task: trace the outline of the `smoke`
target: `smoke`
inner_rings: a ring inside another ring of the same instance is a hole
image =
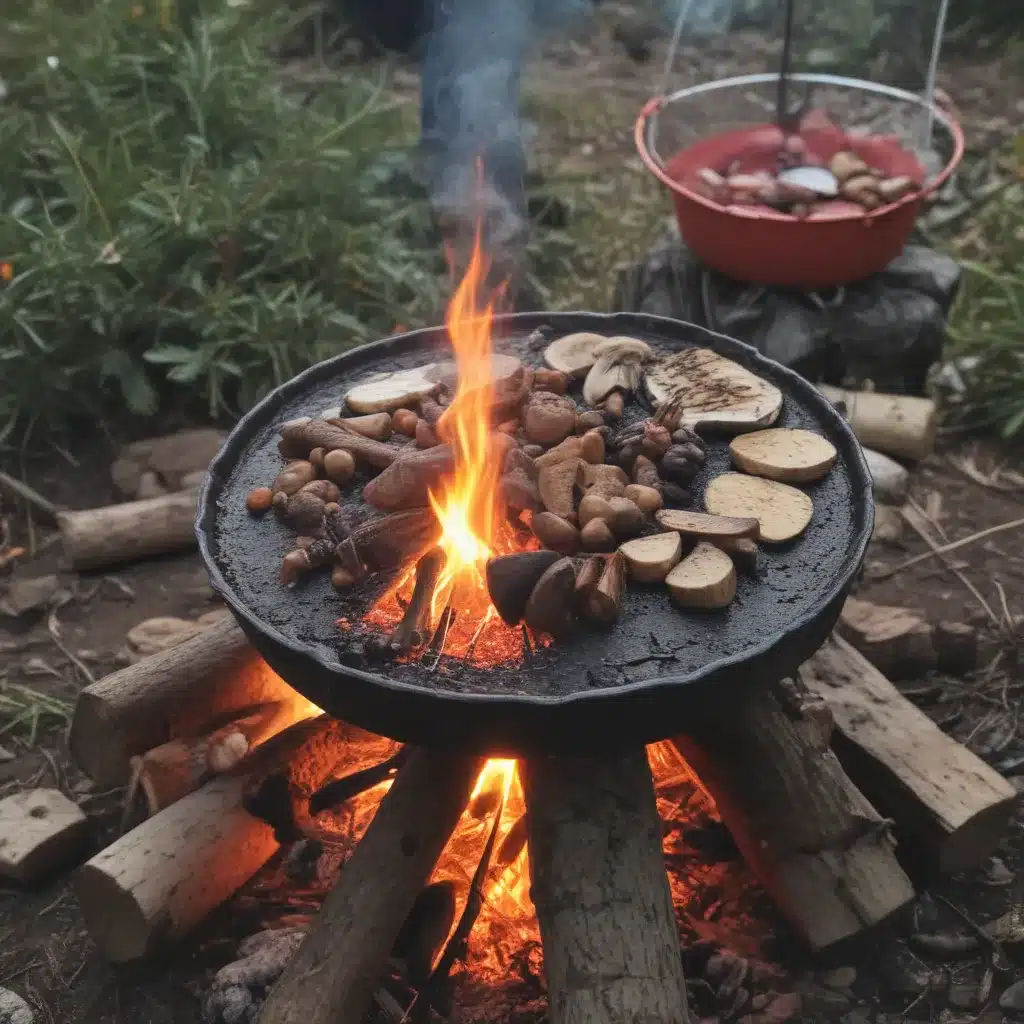
[[[591,10],[593,0],[431,0],[432,16],[425,47],[422,80],[422,116],[423,144],[428,164],[432,200],[443,218],[462,219],[482,213],[491,249],[514,244],[525,232],[526,205],[524,188],[525,160],[519,108],[522,69],[532,44],[542,33],[566,30]],[[483,182],[478,172],[482,161]]]

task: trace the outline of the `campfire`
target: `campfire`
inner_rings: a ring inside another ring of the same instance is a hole
[[[467,271],[450,304],[447,321],[457,372],[455,395],[437,423],[437,433],[448,441],[453,457],[454,475],[442,478],[426,494],[441,530],[435,546],[420,555],[364,617],[364,623],[389,631],[397,626],[389,644],[400,655],[416,648],[423,649],[431,638],[437,635],[437,653],[472,659],[482,666],[519,661],[525,640],[523,631],[503,623],[492,602],[485,577],[489,560],[534,546],[506,517],[500,486],[506,449],[498,444],[491,429],[493,410],[498,403],[493,368],[492,333],[493,299],[479,305],[488,268],[478,232]]]

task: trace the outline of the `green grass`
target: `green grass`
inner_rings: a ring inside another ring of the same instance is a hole
[[[41,728],[53,724],[66,725],[70,723],[72,705],[56,697],[42,693],[28,686],[0,681],[0,737],[12,735],[25,739],[30,746],[34,744]]]
[[[0,71],[6,90],[0,135],[0,439],[14,440],[35,423],[57,431],[116,407],[145,417],[191,402],[209,417],[234,414],[312,362],[391,330],[396,323],[417,324],[438,307],[438,250],[429,233],[425,206],[394,185],[416,122],[407,109],[387,99],[383,81],[343,73],[309,95],[284,84],[271,48],[295,26],[279,14],[217,0],[198,0],[188,12],[168,0],[19,0],[5,9]]]
[[[996,432],[1003,438],[1010,441],[1024,437],[1024,186],[1016,183],[981,211],[959,241],[951,242],[952,251],[962,260],[965,272],[962,287],[953,311],[950,328],[954,356],[969,358],[973,366],[964,374],[968,389],[954,413],[967,425]],[[1024,183],[1024,136],[1020,137],[1005,172],[1019,176]]]

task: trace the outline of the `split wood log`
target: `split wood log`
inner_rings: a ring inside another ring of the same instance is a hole
[[[468,801],[483,764],[481,759],[457,757],[421,748],[412,753],[382,801],[370,825],[309,929],[304,941],[268,997],[258,1021],[262,1024],[354,1024],[364,1017],[395,940]]]
[[[926,458],[933,450],[938,425],[937,406],[931,399],[863,391],[851,391],[820,384],[819,389],[832,404],[841,404],[845,409],[844,415],[857,438],[864,445],[890,456],[918,460]]]
[[[911,609],[879,605],[856,598],[847,598],[836,631],[888,679],[916,679],[935,669],[956,675],[977,668],[978,652],[978,633],[967,624],[943,622],[933,626]]]
[[[652,1020],[664,1024],[684,1024],[689,1019],[679,940],[662,851],[662,830],[646,755],[642,750],[616,757],[520,761],[526,798],[532,895],[541,931],[551,1024],[636,1024]]]
[[[241,808],[245,778],[225,776],[209,781],[205,786],[145,821],[88,862],[75,875],[75,891],[90,934],[105,957],[115,963],[137,960],[188,932],[251,877],[279,847],[270,827]]]
[[[455,455],[453,449],[447,445],[440,445],[422,450],[416,450],[396,460],[363,487],[362,497],[367,503],[379,509],[394,510],[428,506],[428,493],[436,490],[443,479],[452,475],[455,467]]]
[[[205,735],[189,739],[174,739],[131,759],[132,775],[138,778],[138,787],[145,801],[149,817],[192,792],[215,775],[225,774],[233,769],[256,747],[292,724],[299,710],[291,700],[262,705]],[[307,718],[314,714],[311,706]]]
[[[194,526],[197,493],[192,490],[167,494],[152,498],[87,510],[60,512],[56,518],[64,550],[74,570],[85,571],[133,561],[152,556],[190,550],[197,545]]]
[[[847,642],[835,635],[800,671],[805,684],[828,703],[835,720],[834,748],[848,774],[871,802],[895,821],[901,850],[911,863],[954,874],[976,866],[992,853],[1006,833],[1016,794],[1011,784],[964,746],[944,733]]]
[[[130,758],[165,743],[174,736],[197,736],[208,730],[212,722],[260,704],[288,701],[301,707],[307,703],[271,670],[250,645],[234,620],[227,617],[196,636],[98,680],[81,691],[76,704],[69,737],[70,751],[75,761],[100,788],[124,784],[130,776]]]
[[[715,801],[720,816],[762,886],[815,952],[829,949],[881,923],[912,903],[915,889],[897,861],[889,826],[852,782],[829,747],[829,716],[821,701],[790,680],[773,687],[752,687],[726,714],[700,719],[688,735],[675,738],[675,745]]]
[[[217,777],[134,828],[83,866],[75,875],[75,890],[91,936],[107,959],[118,963],[141,959],[183,936],[203,920],[208,913],[239,889],[279,847],[272,826],[245,810],[245,800],[255,781],[280,772],[311,793],[323,783],[344,753],[347,726],[324,717],[298,723],[258,748],[237,773]]]

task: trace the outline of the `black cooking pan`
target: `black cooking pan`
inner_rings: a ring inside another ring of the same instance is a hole
[[[288,591],[277,582],[281,557],[292,545],[293,533],[272,517],[252,518],[244,507],[251,488],[269,484],[282,464],[276,447],[282,423],[338,405],[347,389],[376,373],[419,365],[451,353],[443,327],[410,332],[355,349],[311,368],[273,392],[240,421],[213,462],[199,500],[197,528],[200,549],[213,583],[249,638],[275,671],[321,708],[352,723],[397,740],[454,746],[485,753],[586,754],[664,738],[682,729],[693,715],[742,698],[744,687],[763,685],[791,674],[827,639],[863,560],[873,526],[872,480],[856,438],[832,406],[805,380],[742,343],[687,323],[637,314],[512,314],[495,320],[496,348],[539,366],[546,339],[580,331],[639,337],[665,352],[692,345],[711,348],[777,384],[786,398],[778,426],[805,427],[827,436],[840,452],[837,464],[823,481],[806,487],[815,504],[814,517],[803,537],[781,548],[763,550],[760,576],[740,579],[736,600],[726,612],[684,612],[672,605],[664,586],[628,586],[619,623],[609,632],[582,630],[577,637],[531,653],[519,667],[482,669],[453,658],[384,665],[368,657],[361,644],[335,626],[341,615],[357,623],[387,581],[371,581],[339,596],[324,575]],[[707,479],[729,468],[728,438],[709,437],[707,466],[694,484],[695,508]]]

